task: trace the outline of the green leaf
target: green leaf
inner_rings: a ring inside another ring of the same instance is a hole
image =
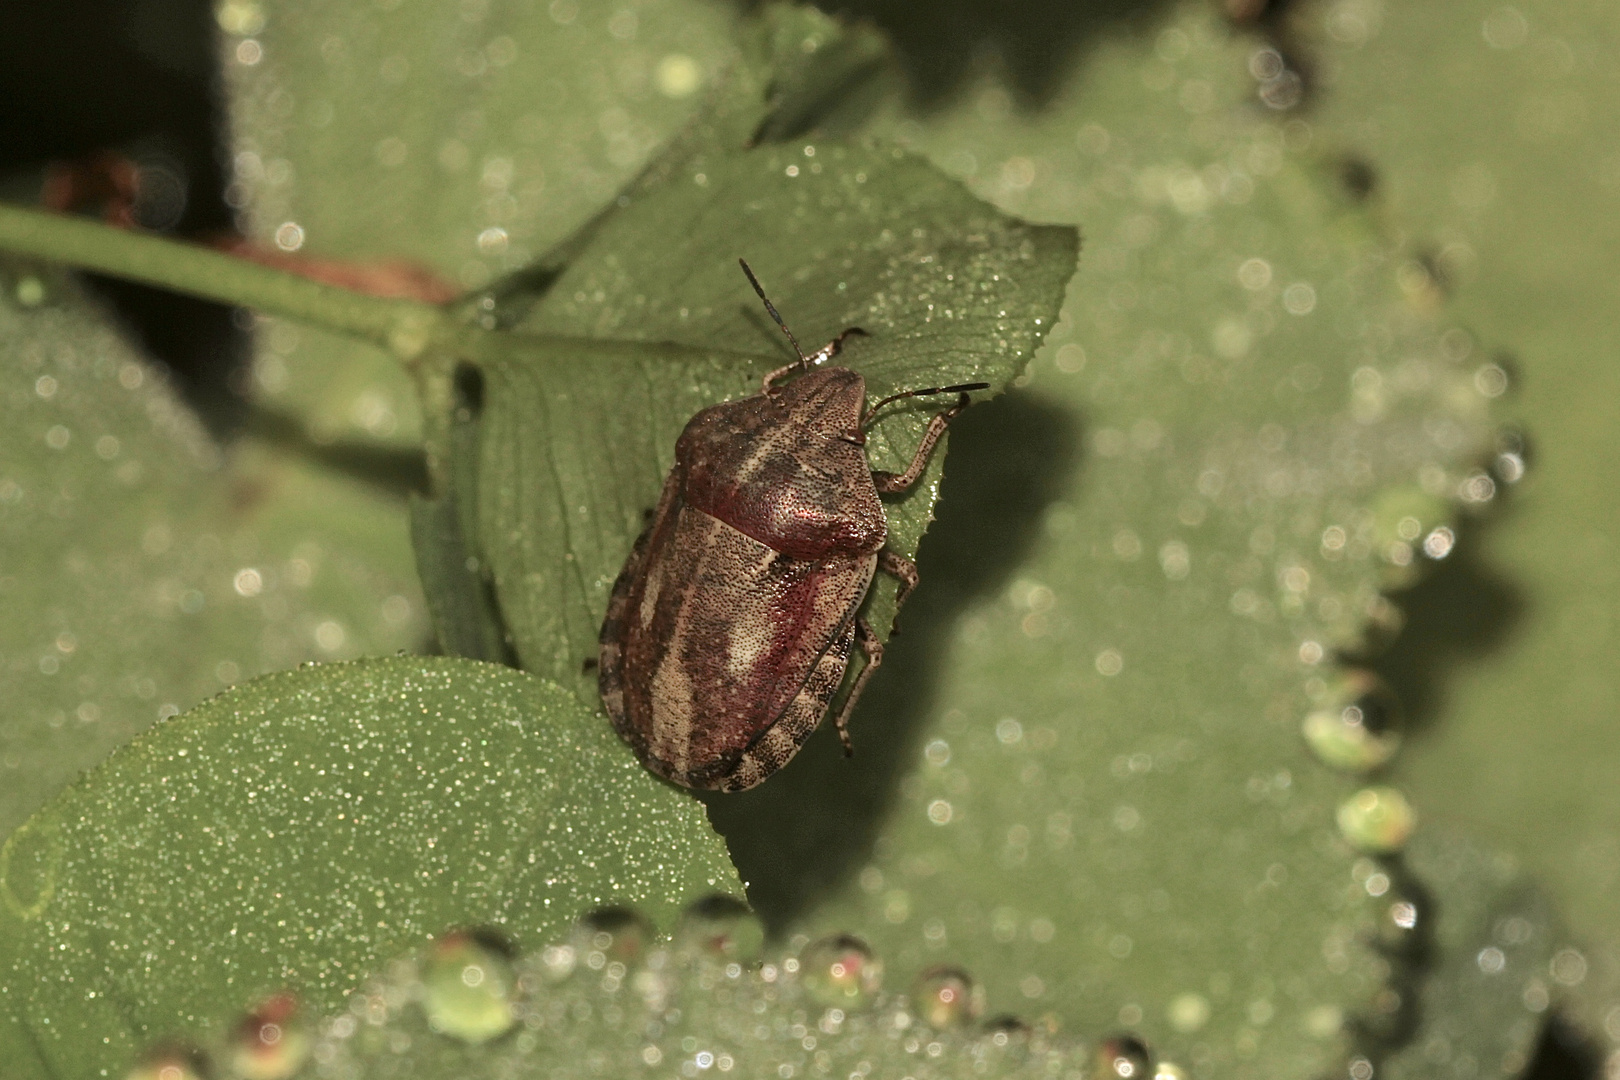
[[[1425,971],[1407,1008],[1418,1024],[1380,1064],[1379,1074],[1399,1080],[1444,1080],[1451,1077],[1512,1078],[1523,1073],[1532,1056],[1551,997],[1550,965],[1560,930],[1547,898],[1510,856],[1485,851],[1465,837],[1440,827],[1420,833],[1405,854],[1403,865],[1419,885],[1413,895],[1418,908],[1420,942],[1411,943],[1427,953]]]
[[[478,286],[528,263],[586,222],[687,122],[722,73],[737,62],[731,7],[699,0],[655,0],[630,7],[604,0],[560,0],[556,5],[516,0],[466,6],[395,2],[361,7],[296,0],[232,0],[218,7],[233,135],[236,198],[246,209],[244,227],[258,243],[274,251],[280,226],[291,221],[302,230],[301,256],[362,262],[397,286],[408,284],[410,267],[429,270],[453,290]],[[256,359],[257,386],[270,400],[302,417],[318,437],[348,436],[410,446],[421,434],[414,392],[395,361],[381,351],[278,322],[259,337]]]
[[[1341,1022],[1372,1013],[1393,972],[1359,935],[1370,899],[1351,874],[1356,854],[1335,834],[1335,809],[1354,786],[1310,758],[1299,729],[1338,646],[1354,647],[1387,607],[1379,588],[1406,548],[1375,544],[1384,498],[1407,488],[1429,493],[1444,511],[1488,439],[1484,401],[1426,306],[1407,297],[1394,250],[1292,123],[1255,113],[1247,61],[1257,42],[1190,3],[1144,40],[1114,39],[1074,68],[1044,111],[1015,112],[1008,88],[990,75],[964,89],[957,106],[920,120],[897,111],[881,126],[962,176],[1006,211],[1035,220],[1080,222],[1089,238],[1060,322],[1029,369],[1028,386],[961,418],[935,524],[918,560],[924,581],[852,726],[857,757],[846,763],[825,735],[760,790],[709,801],[759,910],[783,933],[859,928],[900,980],[937,963],[961,964],[984,984],[992,1011],[1047,1013],[1081,1033],[1134,1027],[1164,1056],[1213,1075],[1313,1076],[1342,1068],[1349,1049]]]
[[[851,339],[839,359],[865,374],[873,396],[904,388],[974,381],[1009,383],[1053,320],[1061,290],[1074,265],[1075,235],[1070,229],[1033,227],[994,212],[923,162],[887,149],[829,145],[696,155],[681,166],[681,174],[601,223],[588,246],[484,366],[488,377],[478,489],[480,555],[489,562],[504,617],[524,667],[579,688],[594,703],[594,677],[581,681],[581,661],[593,655],[609,589],[657,498],[680,430],[698,408],[758,390],[759,377],[793,358],[735,264],[745,254],[806,349],[816,348],[846,327],[861,325],[868,336]],[[898,470],[909,461],[934,402],[896,409],[874,427],[867,452],[875,467]],[[892,548],[910,555],[929,519],[939,473],[938,458],[927,479],[888,508]],[[874,627],[887,628],[893,617],[892,585],[882,585],[870,616]],[[525,341],[524,332],[594,338],[577,346]]]
[[[475,402],[455,399],[448,437],[448,463],[453,479],[436,499],[413,497],[411,508],[412,541],[441,650],[449,654],[500,662],[509,661],[511,652],[493,591],[475,546],[481,416],[475,415]]]
[[[344,1014],[320,1018],[278,1007],[274,1041],[261,1040],[262,1023],[246,1022],[202,1045],[188,1062],[172,1048],[155,1052],[146,1067],[204,1061],[203,1069],[245,1061],[287,1080],[314,1077],[474,1080],[636,1075],[659,1067],[763,1077],[802,1074],[904,1076],[933,1080],[956,1077],[1155,1076],[1168,1080],[1190,1075],[1175,1063],[1153,1060],[1142,1046],[1123,1040],[1076,1038],[1003,1016],[981,1026],[982,995],[959,971],[940,971],[901,991],[883,986],[882,968],[849,937],[811,944],[796,956],[759,955],[759,928],[748,915],[711,902],[687,911],[669,943],[651,940],[652,927],[636,912],[618,911],[585,921],[569,938],[516,958],[473,935],[445,935],[435,946],[394,962],[355,991]]]
[[[425,634],[425,608],[414,584],[400,501],[359,480],[254,439],[244,439],[223,456],[153,367],[119,337],[66,279],[14,265],[0,269],[0,411],[0,544],[7,555],[0,571],[0,682],[0,834],[8,832],[73,777],[153,722],[247,677],[300,662],[415,647]]]
[[[1425,813],[1452,821],[1512,854],[1552,897],[1585,961],[1563,965],[1551,989],[1596,1045],[1612,1046],[1620,1033],[1620,789],[1612,782],[1620,766],[1614,719],[1620,687],[1620,638],[1611,627],[1620,596],[1613,544],[1619,533],[1613,403],[1620,396],[1610,284],[1620,272],[1620,222],[1613,213],[1615,180],[1612,134],[1620,117],[1620,78],[1606,57],[1620,27],[1614,10],[1533,1],[1509,6],[1389,6],[1376,19],[1360,4],[1305,5],[1299,25],[1334,75],[1311,122],[1323,139],[1371,162],[1388,209],[1410,223],[1413,250],[1429,252],[1454,289],[1454,310],[1484,345],[1474,362],[1497,393],[1507,384],[1504,412],[1527,433],[1529,472],[1462,548],[1458,563],[1400,600],[1411,611],[1410,629],[1381,666],[1416,718],[1396,773]],[[1519,474],[1517,462],[1505,458],[1497,481]]]
[[[493,926],[524,948],[553,939],[587,908],[629,902],[664,920],[705,892],[741,890],[721,848],[694,803],[647,775],[597,718],[552,684],[499,666],[454,659],[396,658],[300,668],[239,686],[142,736],[47,805],[7,841],[0,881],[0,973],[9,1002],[54,1076],[123,1075],[139,1053],[174,1032],[210,1039],[261,994],[290,988],[316,1011],[334,1011],[370,969],[452,926]]]

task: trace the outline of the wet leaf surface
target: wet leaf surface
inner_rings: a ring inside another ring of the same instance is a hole
[[[1138,1045],[1108,1040],[1075,1038],[1002,1017],[984,1023],[970,979],[946,970],[908,987],[890,987],[857,940],[845,938],[813,943],[796,956],[758,950],[760,928],[746,914],[719,926],[702,911],[688,911],[667,943],[645,941],[645,918],[620,910],[580,926],[572,935],[526,955],[511,958],[463,936],[390,964],[386,975],[368,979],[339,1016],[298,1015],[281,1029],[278,1045],[257,1060],[283,1066],[285,1078],[513,1078],[665,1075],[673,1068],[754,1077],[814,1073],[944,1078],[1097,1075],[1119,1058],[1137,1070],[1125,1075],[1187,1076],[1174,1062],[1154,1062]],[[239,1059],[242,1038],[216,1038],[206,1049],[212,1061]]]
[[[1424,951],[1424,973],[1409,1000],[1401,1003],[1411,1019],[1394,1021],[1399,1047],[1381,1062],[1381,1074],[1401,1079],[1468,1077],[1512,1078],[1521,1074],[1531,1060],[1552,995],[1555,950],[1562,933],[1547,897],[1511,857],[1482,849],[1477,843],[1440,826],[1420,833],[1404,856],[1401,868],[1417,886],[1409,895],[1418,912],[1417,942],[1403,943]],[[1383,898],[1392,905],[1402,903],[1399,885]],[[1389,932],[1389,915],[1380,916],[1386,936]]]
[[[1344,1067],[1343,1021],[1371,1012],[1393,971],[1359,936],[1369,899],[1351,875],[1355,854],[1335,835],[1335,810],[1354,785],[1310,758],[1299,730],[1336,647],[1357,648],[1387,609],[1379,590],[1422,571],[1417,545],[1448,521],[1449,503],[1486,442],[1485,404],[1424,291],[1403,289],[1399,255],[1313,152],[1298,125],[1254,113],[1246,59],[1257,44],[1190,4],[1150,36],[1113,41],[1076,69],[1047,110],[1023,114],[993,76],[966,90],[957,106],[921,121],[900,114],[877,126],[934,158],[1004,209],[1036,220],[1080,222],[1088,239],[1060,322],[1032,365],[1027,386],[962,418],[904,629],[852,724],[857,756],[847,763],[825,732],[770,785],[710,805],[761,910],[784,933],[858,927],[901,979],[938,962],[961,965],[983,983],[991,1010],[1052,1016],[1079,1033],[1135,1029],[1159,1052],[1207,1076],[1307,1076]]]
[[[245,439],[224,458],[153,366],[124,342],[67,280],[11,265],[1,273],[0,344],[7,421],[0,432],[0,539],[6,554],[0,573],[0,683],[7,706],[0,724],[0,832],[9,832],[60,787],[153,722],[252,675],[306,661],[417,647],[426,635],[426,617],[402,520],[403,503],[362,480],[290,455],[260,439]]]
[[[1620,115],[1620,83],[1606,57],[1620,25],[1607,9],[1532,4],[1385,9],[1380,18],[1357,4],[1313,4],[1302,8],[1300,26],[1333,74],[1314,123],[1324,141],[1372,163],[1388,211],[1410,223],[1412,250],[1428,254],[1452,284],[1454,309],[1499,369],[1483,371],[1528,445],[1505,445],[1495,474],[1506,504],[1479,529],[1458,565],[1400,600],[1412,614],[1410,630],[1381,666],[1414,715],[1414,733],[1396,771],[1424,812],[1456,823],[1511,853],[1546,888],[1585,959],[1552,988],[1601,1057],[1620,1048],[1620,801],[1612,780],[1620,763],[1615,717],[1620,661],[1611,624],[1620,589],[1613,546],[1620,527],[1612,480],[1617,466],[1611,406],[1617,395],[1611,289],[1620,242],[1613,208],[1616,179],[1610,136]],[[1502,478],[1520,475],[1524,481],[1509,491]]]
[[[1453,504],[1488,499],[1486,405],[1515,367],[1478,342],[1523,342],[1531,357],[1601,354],[1602,232],[1571,221],[1603,221],[1601,166],[1583,172],[1575,200],[1546,195],[1545,150],[1589,164],[1603,108],[1583,84],[1590,46],[1573,17],[1515,9],[1401,15],[1397,24],[1354,2],[1302,9],[1320,22],[1322,115],[1290,119],[1257,103],[1265,43],[1218,23],[1201,6],[1101,40],[1030,111],[1017,78],[984,73],[927,117],[891,111],[868,129],[932,158],[1001,209],[1034,219],[1083,224],[1087,251],[1061,321],[1019,388],[957,424],[939,521],[921,552],[924,584],[854,725],[859,757],[839,758],[827,732],[766,788],[711,809],[772,928],[786,935],[855,927],[901,981],[942,960],[973,972],[993,1011],[1037,1016],[1094,1037],[1119,1027],[1138,1031],[1197,1075],[1308,1076],[1388,1053],[1387,1068],[1513,1074],[1537,1019],[1529,980],[1507,994],[1478,958],[1491,947],[1517,979],[1542,964],[1554,1005],[1573,991],[1591,1033],[1612,1008],[1603,884],[1613,877],[1601,807],[1601,665],[1566,679],[1568,655],[1600,657],[1602,637],[1573,616],[1539,624],[1518,698],[1474,669],[1461,695],[1498,722],[1434,725],[1437,671],[1494,641],[1524,600],[1484,565]],[[848,357],[878,385],[983,358],[962,356],[919,307],[941,294],[920,256],[976,232],[915,162],[817,137],[742,154],[736,136],[760,128],[734,113],[724,139],[699,131],[543,274],[496,283],[502,325],[620,340],[569,349],[529,341],[481,357],[488,407],[463,434],[484,448],[430,532],[468,543],[457,560],[426,570],[431,595],[481,587],[490,567],[524,661],[595,704],[581,665],[623,553],[655,499],[675,433],[697,406],[750,390],[782,341],[760,313],[731,259],[747,255],[807,347],[849,324],[888,322]],[[1335,692],[1334,652],[1369,653],[1389,639],[1405,589],[1414,627],[1380,665],[1417,725],[1393,774],[1429,816],[1472,818],[1534,863],[1581,915],[1582,952],[1554,944],[1545,904],[1479,851],[1425,825],[1404,861],[1441,898],[1438,950],[1418,960],[1379,948],[1369,928],[1386,905],[1368,867],[1334,831],[1335,812],[1357,781],[1332,775],[1305,748],[1299,724]],[[408,219],[424,175],[415,132],[345,131],[348,144],[316,151],[321,79],[356,78],[359,98],[395,55],[391,34],[375,36],[334,77],[314,62],[308,40],[242,30],[312,62],[278,84],[274,66],[233,67],[244,144],[265,168],[252,200],[261,237],[279,228],[282,204],[314,250],[336,227],[305,213],[301,180],[346,153],[356,176],[372,170]],[[1560,467],[1525,483],[1532,510],[1485,535],[1533,571],[1538,592],[1601,621],[1604,401],[1580,366],[1546,367],[1518,408],[1545,429],[1588,416],[1553,458]],[[419,239],[399,240],[398,216],[359,216],[342,254],[378,252],[378,236],[468,285],[565,236],[601,199],[545,217],[555,187],[450,179],[470,195]],[[324,391],[300,345],[260,355],[260,389],[281,377],[290,410],[323,434],[400,438],[413,428],[395,401]],[[1529,746],[1518,718],[1556,698],[1582,718],[1554,753]],[[1433,224],[1434,248],[1400,233],[1404,218],[1364,204],[1367,148],[1398,212]],[[768,136],[815,121],[818,65],[783,81],[800,98]],[[457,608],[468,651],[492,652],[500,630],[477,604]],[[936,468],[920,498],[892,506],[897,534],[914,543],[932,502]],[[888,424],[873,452],[897,454],[915,441],[922,410]],[[1388,1027],[1390,991],[1422,1002],[1412,1037]],[[1498,129],[1444,119],[1509,94]],[[494,10],[434,30],[460,50]],[[1475,335],[1436,320],[1449,282]],[[455,49],[418,54],[400,45],[408,79]],[[554,150],[508,155],[514,178]],[[1458,606],[1434,650],[1413,647]],[[851,200],[838,185],[866,172],[866,192]],[[1451,111],[1406,108],[1413,101],[1456,100]],[[1549,820],[1578,823],[1544,845]],[[346,403],[323,420],[314,396]]]
[[[640,770],[611,733],[568,693],[542,680],[499,666],[455,659],[401,658],[306,667],[256,679],[150,731],[56,798],[7,841],[0,876],[0,954],[8,1007],[22,1018],[6,1060],[38,1059],[33,1076],[123,1075],[139,1055],[170,1035],[208,1040],[263,994],[290,989],[315,1011],[330,1012],[381,962],[455,926],[491,926],[522,948],[555,939],[584,911],[627,902],[668,923],[683,904],[711,892],[741,891],[724,851],[693,802]]]

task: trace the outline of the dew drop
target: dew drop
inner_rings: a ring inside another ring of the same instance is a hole
[[[1356,850],[1371,854],[1390,854],[1400,850],[1409,838],[1416,824],[1416,814],[1400,791],[1387,787],[1370,787],[1358,791],[1340,805],[1336,817],[1341,834]]]
[[[982,1011],[983,994],[967,973],[955,967],[942,966],[929,969],[919,976],[913,990],[913,1001],[918,1014],[932,1027],[942,1030],[963,1028],[975,1021]]]
[[[432,1029],[470,1043],[482,1043],[505,1033],[513,1024],[512,998],[517,984],[509,952],[496,936],[480,932],[451,932],[432,945],[421,965],[421,1002]]]
[[[1318,696],[1318,706],[1304,718],[1303,731],[1306,742],[1319,759],[1331,767],[1353,773],[1364,773],[1377,769],[1389,761],[1400,744],[1402,719],[1400,703],[1391,690],[1372,671],[1352,668],[1339,673]]]
[[[1484,397],[1493,399],[1501,396],[1509,387],[1508,375],[1502,367],[1493,363],[1487,363],[1474,372],[1473,381],[1476,391]]]
[[[1211,1008],[1209,1000],[1201,994],[1194,992],[1179,994],[1168,1003],[1167,1017],[1173,1029],[1184,1034],[1191,1034],[1203,1028],[1210,1018]]]
[[[296,252],[302,248],[306,239],[305,230],[295,221],[286,221],[278,226],[274,234],[274,242],[279,249],[285,252]]]
[[[266,21],[262,7],[253,0],[227,0],[216,9],[215,16],[219,27],[225,32],[234,36],[248,36],[259,33],[264,28]]]
[[[1479,951],[1476,957],[1476,964],[1482,972],[1488,975],[1499,974],[1506,967],[1506,957],[1504,952],[1496,946],[1487,946]]]
[[[148,1052],[139,1063],[125,1075],[125,1080],[202,1080],[207,1073],[205,1060],[200,1051],[187,1047],[165,1045]]]
[[[882,964],[865,942],[851,935],[842,934],[824,938],[811,944],[801,953],[799,960],[803,985],[808,996],[822,1006],[863,1007],[870,1005],[881,988]]]
[[[1447,515],[1446,503],[1442,498],[1432,495],[1415,485],[1398,487],[1385,492],[1373,507],[1374,543],[1380,548],[1396,541],[1410,542],[1417,539],[1426,529],[1440,523]]]
[[[985,1028],[987,1040],[991,1045],[1001,1049],[1017,1046],[1027,1046],[1031,1039],[1033,1032],[1029,1024],[1020,1018],[1012,1015],[1002,1015],[993,1018],[986,1023]]]
[[[630,907],[604,907],[584,916],[576,926],[572,946],[577,957],[593,970],[599,970],[608,963],[615,962],[629,966],[641,962],[651,949],[656,938],[656,932],[648,918]]]
[[[22,307],[29,308],[36,307],[43,303],[46,298],[46,290],[44,284],[37,276],[28,275],[19,279],[14,288],[14,294],[17,301]]]
[[[763,950],[765,935],[763,924],[745,903],[729,895],[717,894],[699,900],[685,909],[675,935],[677,946],[695,956],[725,963],[752,964],[757,962]]]
[[[1458,497],[1467,504],[1483,504],[1494,498],[1496,491],[1495,483],[1489,475],[1482,471],[1477,471],[1464,478],[1459,484],[1457,489]]]
[[[228,1054],[231,1073],[245,1080],[284,1080],[298,1072],[309,1054],[311,1046],[310,1032],[300,1016],[299,1001],[290,993],[280,993],[264,999],[241,1019],[232,1032]]]
[[[1432,559],[1437,560],[1447,557],[1455,547],[1456,537],[1452,529],[1446,526],[1439,526],[1432,530],[1423,540],[1422,549],[1425,555]]]
[[[1577,986],[1584,981],[1587,975],[1588,965],[1584,955],[1574,948],[1566,948],[1559,951],[1553,958],[1549,965],[1549,970],[1554,980],[1561,985],[1569,987]]]
[[[1290,314],[1299,315],[1307,315],[1316,308],[1317,296],[1313,287],[1308,283],[1298,281],[1288,286],[1283,293],[1283,305]]]
[[[1267,288],[1272,280],[1272,267],[1264,258],[1253,257],[1246,260],[1238,267],[1237,275],[1240,283],[1246,290],[1257,291]]]
[[[702,81],[702,69],[692,57],[678,53],[669,53],[660,60],[655,71],[655,82],[660,93],[671,99],[681,99],[689,96],[700,88]]]
[[[1424,931],[1422,910],[1416,898],[1408,893],[1406,889],[1399,885],[1387,894],[1375,928],[1374,942],[1380,950],[1392,955],[1410,955],[1417,951]]]
[[[1151,1056],[1146,1046],[1133,1035],[1124,1034],[1107,1038],[1099,1045],[1096,1056],[1096,1073],[1101,1080],[1145,1080],[1152,1075],[1152,1063]]]
[[[506,230],[497,226],[491,226],[481,231],[476,238],[476,247],[481,254],[492,256],[504,254],[507,250],[509,245],[509,236]]]

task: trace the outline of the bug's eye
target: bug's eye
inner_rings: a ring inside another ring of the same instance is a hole
[[[839,440],[858,446],[865,447],[866,441],[864,432],[858,430],[852,434],[841,434],[837,436]]]

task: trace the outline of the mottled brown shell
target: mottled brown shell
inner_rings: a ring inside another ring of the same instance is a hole
[[[701,789],[742,790],[760,782],[789,760],[821,721],[843,679],[854,637],[856,612],[870,587],[887,527],[859,433],[865,381],[849,368],[829,367],[812,371],[770,392],[703,410],[686,426],[656,511],[615,584],[600,637],[599,687],[613,725],[651,771],[678,784]]]

